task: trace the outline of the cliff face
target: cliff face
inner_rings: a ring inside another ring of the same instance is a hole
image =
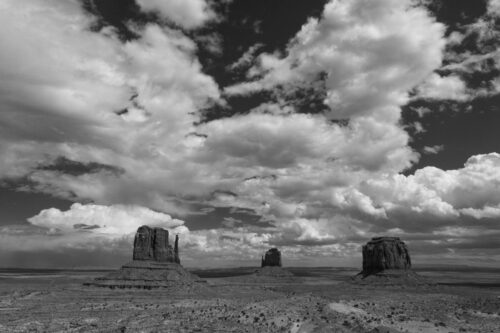
[[[363,273],[367,274],[379,272],[385,270],[406,270],[411,268],[411,262],[409,252],[406,244],[397,237],[376,237],[363,246],[362,250],[363,260]]]
[[[262,258],[261,263],[261,267],[272,266],[276,266],[280,267],[282,266],[281,257],[281,252],[276,248],[270,248],[272,249],[268,250]]]
[[[152,228],[148,226],[141,226],[137,231],[134,241],[133,260],[147,260],[161,262],[171,262],[180,263],[178,252],[178,236],[176,236],[175,249],[169,244],[169,233],[167,230],[160,228]]]

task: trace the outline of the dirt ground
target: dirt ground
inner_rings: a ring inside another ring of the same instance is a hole
[[[482,332],[500,332],[500,289],[440,286],[414,287],[383,287],[361,286],[336,282],[324,277],[304,277],[283,281],[260,281],[247,278],[209,278],[205,284],[181,292],[167,289],[147,290],[83,287],[82,282],[92,277],[67,278],[60,276],[56,278],[38,279],[0,279],[0,332],[294,332]]]

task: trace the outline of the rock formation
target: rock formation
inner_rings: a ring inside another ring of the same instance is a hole
[[[413,285],[432,284],[431,282],[415,273],[411,268],[411,261],[408,248],[404,242],[398,237],[374,237],[367,244],[362,247],[363,264],[362,271],[354,277],[354,281],[366,284],[385,285]]]
[[[174,261],[179,264],[180,264],[179,252],[178,247],[179,236],[177,234],[175,239],[174,254]]]
[[[134,241],[133,260],[152,260],[160,262],[173,262],[180,263],[178,252],[178,235],[176,236],[175,249],[169,243],[169,232],[161,228],[151,228],[147,226],[141,226],[137,231]]]
[[[276,266],[280,267],[282,266],[281,257],[281,252],[276,248],[271,248],[271,249],[267,251],[261,260],[261,267],[272,266]]]
[[[179,235],[176,236],[174,248],[169,243],[169,232],[161,228],[152,228],[148,226],[141,226],[138,229],[134,239],[133,260],[116,271],[85,285],[115,288],[143,288],[147,289],[156,288],[179,288],[192,286],[196,282],[201,282],[200,278],[185,270],[180,264],[179,252],[178,248],[179,244]]]
[[[271,248],[262,256],[261,261],[261,268],[256,271],[254,275],[258,277],[280,277],[278,278],[285,277],[293,277],[293,274],[287,270],[282,268],[281,252],[276,248]]]
[[[390,269],[399,269],[406,270],[411,268],[411,261],[407,246],[399,237],[378,237],[374,238],[362,247],[363,263],[363,273],[367,275]]]

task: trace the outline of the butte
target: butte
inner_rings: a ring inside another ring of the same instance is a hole
[[[262,256],[261,261],[261,268],[256,271],[255,274],[256,276],[275,277],[291,277],[294,275],[287,270],[282,268],[281,252],[276,248],[271,248]]]
[[[430,281],[414,272],[411,268],[411,259],[407,245],[397,237],[375,237],[362,247],[363,264],[362,271],[353,278],[353,281],[360,284],[387,285],[428,285],[432,284]]]
[[[103,277],[97,278],[92,282],[86,283],[83,285],[114,288],[140,288],[144,289],[163,288],[167,288],[180,289],[193,287],[198,282],[203,282],[200,278],[184,269],[180,263],[178,244],[180,239],[176,235],[174,247],[169,244],[169,232],[161,228],[152,228],[148,226],[140,226],[137,231],[134,239],[133,260],[123,266],[118,270],[110,273]]]

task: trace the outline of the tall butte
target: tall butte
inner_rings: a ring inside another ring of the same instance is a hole
[[[181,289],[185,287],[193,286],[195,282],[202,282],[197,276],[185,270],[180,264],[179,249],[179,236],[176,235],[174,247],[169,244],[169,232],[161,228],[152,228],[148,226],[140,226],[137,231],[134,240],[134,244],[132,261],[122,266],[120,269],[84,285],[115,288],[142,288],[146,289],[157,288],[168,288]]]
[[[411,268],[411,261],[408,246],[398,237],[374,237],[367,244],[362,247],[362,254],[363,258],[362,271],[354,277],[354,281],[379,285],[382,284],[390,285],[395,284],[430,284],[429,281],[415,273]]]

